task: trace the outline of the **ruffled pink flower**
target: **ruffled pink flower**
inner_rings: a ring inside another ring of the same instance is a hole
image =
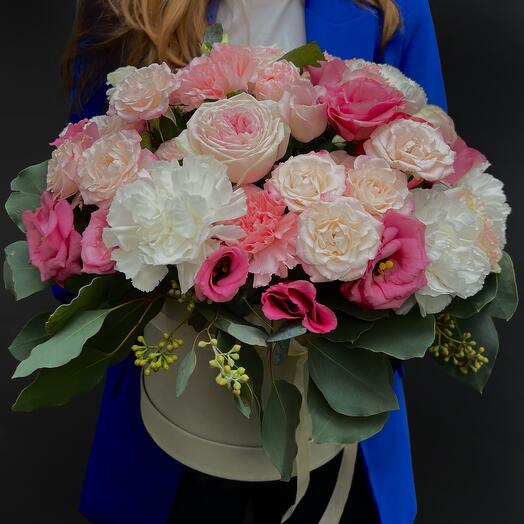
[[[246,252],[237,247],[221,246],[205,259],[195,278],[195,292],[198,299],[201,300],[207,299],[218,303],[230,301],[237,293],[240,288],[245,284],[248,274],[248,256]]]
[[[176,139],[174,138],[162,143],[155,152],[156,156],[159,160],[169,161],[174,160],[178,161],[183,159],[183,154],[180,150],[176,144]]]
[[[268,284],[274,274],[284,279],[288,275],[288,271],[297,265],[295,247],[297,232],[297,222],[295,213],[285,213],[286,207],[285,203],[267,190],[263,190],[253,185],[245,185],[244,189],[247,196],[247,214],[233,222],[244,230],[246,236],[237,242],[238,246],[247,252],[250,256],[249,272],[254,274],[254,287],[260,287]]]
[[[443,180],[449,184],[455,184],[465,175],[475,168],[482,168],[483,166],[487,166],[488,162],[487,158],[482,153],[475,149],[468,147],[464,140],[458,137],[456,141],[452,144],[451,148],[456,154],[453,168],[454,172]]]
[[[272,63],[268,66],[258,73],[256,80],[251,91],[254,96],[259,100],[269,100],[280,101],[285,92],[290,90],[293,85],[300,80],[300,70],[293,64],[285,60],[281,60]]]
[[[55,280],[60,283],[64,282],[70,277],[81,272],[80,260],[81,244],[81,236],[74,228],[74,222],[73,209],[67,200],[55,201],[50,192],[44,192],[41,197],[41,207],[37,208],[34,212],[27,210],[23,212],[22,217],[26,233],[31,264],[39,270],[42,281]]]
[[[342,294],[352,302],[359,304],[366,309],[381,309],[398,308],[418,290],[426,284],[425,269],[429,262],[425,248],[425,225],[415,218],[390,210],[384,215],[384,229],[381,246],[375,259],[369,262],[367,270],[363,277],[357,281],[344,283],[341,287]]]
[[[216,100],[226,98],[228,94],[247,91],[249,82],[254,79],[257,69],[257,63],[250,48],[229,44],[215,44],[210,54],[193,59],[188,66],[179,70],[175,75],[176,86],[170,97],[170,104],[181,106],[186,112],[196,109],[206,100]]]
[[[97,274],[108,274],[114,272],[115,263],[111,258],[112,249],[108,248],[103,241],[102,236],[104,229],[109,227],[107,220],[108,208],[101,208],[91,214],[90,221],[82,236],[81,245],[81,257],[83,264],[83,272]]]
[[[302,325],[311,332],[323,334],[333,331],[337,325],[337,318],[333,311],[326,306],[318,303],[316,300],[316,288],[310,281],[300,280],[299,281],[283,282],[270,287],[267,291],[262,294],[261,301],[263,313],[270,320],[280,320],[284,319],[301,321]]]
[[[97,128],[91,121],[85,118],[75,123],[69,123],[60,134],[50,145],[58,147],[68,140],[80,145],[84,149],[90,146],[99,136]]]

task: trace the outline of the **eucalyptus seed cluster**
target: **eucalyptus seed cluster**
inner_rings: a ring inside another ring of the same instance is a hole
[[[209,365],[218,370],[218,374],[215,379],[218,386],[226,387],[237,397],[241,395],[242,385],[248,382],[249,378],[244,367],[236,366],[240,357],[239,352],[241,348],[240,344],[234,344],[228,352],[222,352],[218,346],[218,342],[216,338],[211,338],[207,341],[202,340],[197,344],[201,349],[210,346],[214,353],[214,358],[209,361]]]
[[[171,280],[171,286],[168,292],[168,296],[173,299],[180,303],[185,303],[188,312],[192,313],[194,311],[196,299],[195,295],[193,291],[189,291],[185,293],[181,292],[179,284],[176,280]]]
[[[171,365],[179,358],[174,354],[175,350],[182,346],[184,343],[183,339],[173,337],[171,333],[163,333],[162,340],[155,345],[149,345],[143,336],[137,337],[137,344],[133,345],[131,349],[134,352],[135,358],[134,364],[144,368],[144,375],[149,376],[152,371],[156,372],[161,369],[168,370]]]
[[[440,359],[457,367],[462,374],[466,375],[470,372],[476,373],[480,370],[482,366],[488,362],[488,358],[484,355],[485,351],[484,347],[477,347],[477,342],[472,339],[471,333],[467,332],[462,333],[455,318],[447,314],[441,314],[436,317],[436,338],[434,344],[428,349],[435,358]]]

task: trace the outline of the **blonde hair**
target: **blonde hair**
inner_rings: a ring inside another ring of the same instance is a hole
[[[210,0],[77,0],[77,9],[74,29],[69,43],[64,62],[64,75],[70,88],[74,86],[85,97],[89,95],[85,91],[95,83],[103,65],[108,71],[122,65],[141,65],[164,61],[176,68],[187,64],[198,52],[207,23],[205,14]],[[382,46],[385,47],[400,25],[400,12],[394,0],[354,0],[359,6],[376,8],[382,15]],[[83,63],[81,78],[74,78],[74,66],[77,61]]]

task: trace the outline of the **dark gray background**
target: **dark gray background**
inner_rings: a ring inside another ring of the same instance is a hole
[[[522,494],[524,471],[523,371],[524,359],[520,329],[523,318],[519,313],[511,324],[500,323],[501,351],[495,372],[482,397],[450,381],[429,358],[407,365],[406,387],[411,424],[413,456],[418,492],[419,524],[520,523],[524,522],[524,498]],[[509,249],[518,267],[522,267],[524,252],[521,235],[524,225],[522,152],[524,148],[522,54],[524,50],[524,4],[513,0],[493,2],[472,0],[431,0],[439,40],[451,112],[464,139],[487,154],[493,164],[492,172],[504,180],[514,211],[510,219]],[[101,388],[63,408],[46,410],[29,415],[10,413],[9,408],[22,383],[8,380],[16,365],[6,350],[10,341],[29,317],[53,303],[44,296],[16,303],[4,293],[0,297],[0,317],[3,352],[0,361],[0,445],[2,492],[0,499],[0,522],[26,524],[35,522],[72,524],[85,522],[77,513],[81,484],[96,421]],[[41,161],[50,155],[46,144],[60,131],[67,118],[67,95],[59,83],[58,66],[70,26],[74,2],[70,0],[33,1],[5,2],[2,6],[1,46],[2,56],[0,89],[1,167],[0,200],[6,201],[9,181],[24,166]],[[11,242],[20,236],[4,215],[0,214],[1,245]]]

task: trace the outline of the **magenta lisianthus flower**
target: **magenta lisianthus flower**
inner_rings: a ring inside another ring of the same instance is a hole
[[[425,227],[423,223],[414,217],[404,215],[391,209],[384,215],[384,229],[381,246],[375,259],[369,262],[367,270],[363,277],[356,281],[344,283],[341,288],[342,294],[349,300],[358,304],[367,309],[381,309],[398,308],[411,296],[426,284],[425,269],[429,262],[425,247]]]
[[[237,293],[241,286],[245,284],[248,274],[248,256],[245,251],[237,247],[222,246],[206,258],[195,278],[195,291],[196,295],[199,300],[209,299],[214,302],[220,303],[230,301]]]
[[[284,319],[301,321],[302,325],[311,332],[322,334],[333,331],[337,325],[337,318],[333,311],[326,306],[318,303],[316,300],[316,288],[311,282],[303,280],[288,282],[282,282],[270,287],[263,294],[261,298],[262,309],[265,316],[270,320],[280,320]]]
[[[105,274],[114,273],[115,262],[111,258],[112,249],[107,247],[104,243],[102,238],[103,230],[109,227],[107,220],[108,208],[101,208],[91,214],[90,221],[82,236],[81,245],[81,256],[83,264],[83,273]]]
[[[51,193],[45,191],[41,197],[41,206],[34,211],[27,210],[21,215],[26,232],[28,244],[30,263],[39,270],[42,281],[55,280],[60,284],[70,277],[81,272],[80,258],[81,248],[81,236],[74,228],[74,222],[73,209],[67,200],[61,200],[55,201]]]
[[[482,153],[475,149],[468,146],[462,138],[458,137],[455,142],[451,145],[451,149],[456,153],[453,169],[453,173],[444,179],[445,182],[452,185],[456,184],[461,178],[474,169],[478,169],[487,168],[489,164],[488,160]]]

